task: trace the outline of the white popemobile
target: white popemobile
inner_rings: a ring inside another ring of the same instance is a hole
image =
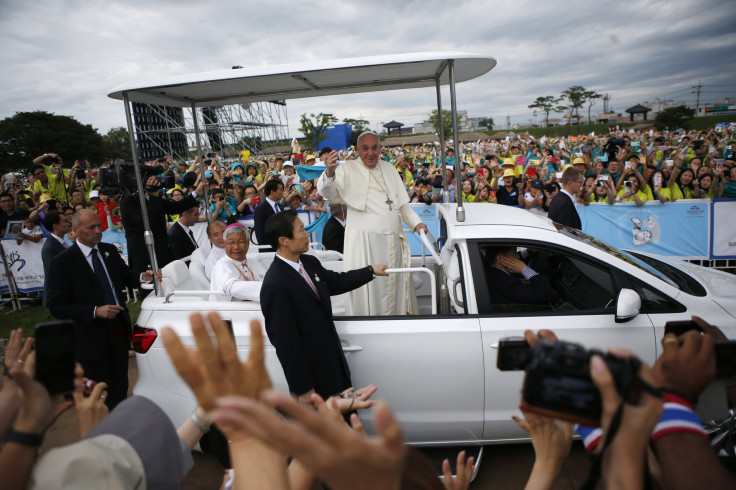
[[[495,367],[498,339],[523,334],[524,329],[552,329],[562,339],[594,348],[624,347],[651,365],[659,354],[666,321],[689,319],[694,314],[721,328],[730,339],[736,337],[736,279],[733,275],[665,258],[617,251],[578,231],[558,226],[548,219],[515,208],[485,204],[466,204],[466,222],[455,221],[455,204],[439,204],[437,208],[443,244],[441,250],[427,258],[413,257],[413,273],[421,314],[409,317],[351,317],[349,293],[333,301],[336,324],[356,387],[376,383],[379,397],[388,401],[401,422],[407,441],[424,445],[482,444],[525,440],[526,435],[510,417],[518,411],[523,372],[501,372]],[[150,295],[144,302],[133,333],[140,375],[134,391],[159,403],[176,424],[186,419],[197,405],[193,395],[174,370],[157,335],[162,326],[172,326],[185,344],[194,345],[187,317],[194,312],[215,310],[231,321],[241,358],[248,356],[250,319],[263,318],[257,302],[208,302],[209,286],[198,271],[202,260],[194,256],[191,271],[179,260],[163,268],[165,297]],[[513,245],[529,256],[533,267],[548,278],[559,297],[547,305],[495,305],[485,283],[489,266],[483,256],[490,246]],[[277,389],[288,389],[273,346],[266,344],[266,363]],[[342,270],[338,253],[313,251],[329,269]],[[266,268],[273,259],[273,253],[255,253],[248,258]],[[373,423],[371,415],[363,412],[360,417],[369,429]]]

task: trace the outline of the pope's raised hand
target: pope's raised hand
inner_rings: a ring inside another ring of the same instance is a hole
[[[327,168],[325,172],[328,177],[333,177],[335,172],[335,168],[337,167],[338,163],[338,151],[332,151],[324,157],[325,164]]]

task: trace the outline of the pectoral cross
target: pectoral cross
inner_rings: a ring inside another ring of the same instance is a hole
[[[387,200],[385,201],[388,206],[390,210],[392,210],[392,206],[393,202],[387,194]]]

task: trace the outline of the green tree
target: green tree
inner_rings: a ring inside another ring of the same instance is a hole
[[[117,127],[109,130],[102,138],[104,157],[105,161],[109,162],[121,159],[128,161],[132,160],[131,148],[129,138],[129,133],[125,127]]]
[[[679,106],[667,108],[657,114],[654,120],[654,123],[657,128],[661,130],[667,128],[679,128],[688,129],[692,120],[695,115],[695,111],[688,107],[683,105]]]
[[[357,139],[361,134],[369,129],[369,121],[361,119],[357,119],[345,118],[342,123],[346,124],[351,125],[352,129],[350,140],[351,147],[357,145]]]
[[[602,97],[602,95],[593,91],[585,91],[584,96],[585,102],[589,103],[588,104],[588,124],[591,124],[591,117],[590,115],[592,106],[594,105],[596,100]]]
[[[443,110],[442,112],[442,116],[444,139],[447,140],[449,139],[452,132],[452,115],[451,111]],[[428,120],[425,122],[429,122],[433,127],[437,135],[440,135],[438,112],[435,108],[430,114]]]
[[[537,97],[533,104],[527,106],[532,109],[537,109],[545,114],[545,127],[549,127],[549,115],[551,111],[560,112],[558,109],[560,107],[557,105],[562,99],[562,97],[558,98],[551,96],[546,96],[542,97]],[[564,112],[565,108],[562,109]]]
[[[320,113],[316,115],[311,113],[309,117],[305,114],[302,114],[300,120],[300,132],[305,135],[306,140],[312,144],[312,149],[315,150],[319,147],[320,142],[324,140],[327,136],[327,129],[338,120],[331,114],[326,114]]]
[[[584,87],[580,86],[573,86],[562,92],[562,96],[568,103],[567,107],[568,113],[568,134],[569,134],[572,121],[573,112],[575,114],[578,124],[578,133],[579,131],[579,109],[582,108],[585,102],[585,95],[586,91]]]
[[[492,117],[486,117],[488,118],[484,118],[479,122],[479,126],[484,127],[489,131],[493,129],[494,123],[494,121]]]
[[[59,154],[66,165],[71,166],[75,160],[86,159],[94,165],[103,162],[104,155],[102,137],[92,125],[85,125],[68,116],[60,116],[43,111],[19,112],[13,116],[0,121],[0,167],[4,170],[13,170],[28,169],[32,164],[32,160],[39,155],[50,152]]]

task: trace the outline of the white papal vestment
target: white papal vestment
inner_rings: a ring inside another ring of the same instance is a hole
[[[403,183],[395,168],[387,162],[380,160],[374,168],[365,167],[361,159],[348,161],[337,167],[333,179],[323,173],[317,183],[318,192],[331,203],[342,203],[348,206],[345,231],[344,254],[344,271],[377,264],[385,264],[390,268],[410,267],[411,252],[402,225],[402,220],[412,231],[422,221],[409,205],[409,199]],[[353,315],[401,315],[418,313],[416,297],[410,274],[391,274],[387,277],[379,276],[369,283],[353,292]]]

